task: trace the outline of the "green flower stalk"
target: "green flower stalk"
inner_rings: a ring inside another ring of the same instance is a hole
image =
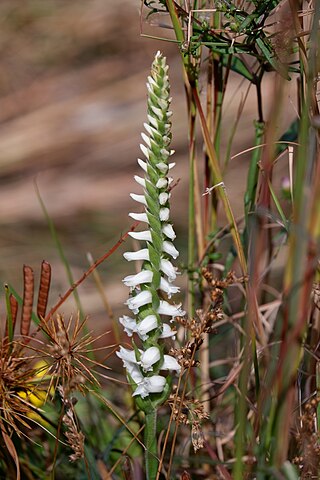
[[[144,173],[144,177],[134,176],[135,180],[143,189],[143,194],[131,194],[132,199],[144,206],[144,213],[129,213],[130,217],[145,223],[148,228],[140,232],[129,232],[132,238],[146,243],[140,251],[124,253],[124,257],[129,261],[143,261],[142,268],[138,274],[126,276],[123,281],[130,289],[130,296],[126,303],[135,316],[124,316],[119,319],[129,337],[136,335],[141,339],[142,348],[138,348],[133,340],[133,349],[120,348],[117,354],[122,360],[138,406],[146,415],[145,440],[147,451],[147,479],[154,478],[157,470],[156,451],[156,409],[169,396],[172,374],[165,376],[161,375],[162,371],[179,372],[180,366],[175,358],[164,353],[164,345],[161,340],[167,337],[174,337],[176,332],[169,326],[175,317],[186,315],[179,305],[174,305],[163,299],[164,295],[169,299],[180,290],[173,283],[178,273],[171,261],[180,255],[173,243],[176,236],[169,218],[170,211],[169,207],[170,191],[169,187],[172,180],[168,173],[175,164],[168,161],[174,152],[169,148],[171,140],[171,112],[169,108],[171,100],[166,60],[159,51],[155,57],[147,83],[148,95],[148,123],[144,124],[146,133],[142,133],[143,143],[139,146],[146,160],[138,159],[138,163]],[[162,316],[167,317],[167,321],[163,321]]]

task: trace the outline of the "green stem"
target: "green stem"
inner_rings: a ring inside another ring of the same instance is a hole
[[[145,415],[144,443],[146,448],[145,453],[145,458],[146,476],[147,480],[155,480],[157,475],[158,467],[157,444],[156,426],[157,418],[157,409],[149,410]]]

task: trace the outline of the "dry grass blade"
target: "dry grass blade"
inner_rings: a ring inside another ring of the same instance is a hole
[[[16,480],[20,480],[21,477],[20,472],[20,467],[18,454],[15,447],[13,442],[6,432],[1,421],[0,428],[1,426],[2,436],[7,449],[11,456],[14,461],[16,468]]]
[[[43,260],[41,267],[41,273],[39,290],[38,297],[37,310],[37,314],[39,318],[44,318],[46,313],[47,304],[51,280],[51,265],[47,262]]]
[[[32,268],[24,264],[23,270],[24,280],[24,287],[23,300],[21,320],[20,333],[24,336],[28,336],[30,331],[30,326],[32,313],[34,290],[34,274]]]

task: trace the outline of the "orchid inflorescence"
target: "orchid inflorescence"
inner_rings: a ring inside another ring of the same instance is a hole
[[[133,342],[133,350],[121,347],[117,355],[121,358],[134,391],[133,396],[147,397],[151,394],[169,394],[169,380],[159,373],[163,370],[180,372],[181,367],[173,356],[164,354],[164,345],[158,342],[163,338],[174,337],[176,333],[169,324],[162,322],[161,315],[171,317],[171,322],[177,317],[185,315],[180,305],[174,305],[163,299],[163,293],[169,299],[175,294],[179,292],[179,288],[172,283],[176,279],[178,272],[171,262],[171,258],[176,259],[179,254],[173,243],[176,236],[169,218],[170,211],[169,205],[171,177],[167,174],[175,164],[168,161],[173,152],[169,147],[171,140],[171,125],[170,118],[172,113],[169,109],[171,100],[169,90],[168,67],[165,59],[159,51],[155,57],[147,83],[148,95],[148,123],[144,124],[146,132],[141,134],[144,144],[139,145],[146,160],[138,159],[138,163],[144,172],[144,178],[135,175],[135,180],[143,189],[143,195],[131,193],[131,198],[144,206],[145,213],[129,213],[129,217],[147,224],[149,229],[139,232],[128,232],[134,240],[146,241],[146,247],[136,252],[127,252],[123,255],[127,261],[143,261],[142,268],[139,273],[125,277],[123,283],[130,288],[130,296],[126,303],[134,315],[134,318],[125,315],[119,320],[128,336],[132,337],[135,333],[142,341],[142,350]]]

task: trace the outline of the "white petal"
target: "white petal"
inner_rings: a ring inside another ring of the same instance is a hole
[[[176,331],[171,329],[170,325],[163,323],[162,325],[163,329],[162,333],[159,338],[167,338],[172,337],[174,341],[176,333]]]
[[[139,366],[133,363],[129,363],[126,368],[127,370],[127,372],[131,377],[135,384],[139,384],[142,382],[144,382],[145,378],[142,374],[140,370]]]
[[[173,228],[171,224],[164,224],[162,227],[162,231],[170,240],[174,240],[176,237],[176,235]]]
[[[164,361],[161,367],[161,370],[172,370],[177,372],[178,374],[181,370],[181,367],[175,358],[169,355],[164,355]]]
[[[134,261],[145,260],[149,260],[149,254],[148,249],[143,249],[133,252],[126,252],[123,254],[124,258],[128,261]]]
[[[140,167],[147,173],[147,163],[145,162],[139,158],[138,157],[137,161]]]
[[[147,204],[146,199],[144,195],[140,195],[132,193],[130,193],[130,196],[131,198],[139,203],[143,204],[143,205],[147,206]]]
[[[149,135],[153,136],[158,133],[156,129],[148,124],[146,123],[143,124],[145,129]]]
[[[164,241],[162,247],[163,251],[174,258],[175,259],[179,256],[179,252],[174,246],[171,242],[167,241]]]
[[[173,168],[175,168],[173,167],[177,164],[174,162],[171,163],[170,162],[168,168],[169,166],[169,170]],[[174,154],[174,151],[173,152]]]
[[[151,393],[158,393],[162,392],[166,383],[166,379],[163,377],[159,375],[153,375],[155,376],[147,377],[148,389],[148,391]]]
[[[125,315],[119,318],[120,325],[121,324],[122,324],[124,328],[124,330],[130,338],[137,330],[137,325],[136,320],[128,316]]]
[[[147,147],[144,146],[146,145],[140,144],[140,148],[142,152],[145,156],[148,160],[149,158],[149,151]]]
[[[140,222],[144,222],[148,223],[148,218],[146,213],[129,213],[128,215],[135,220]]]
[[[163,377],[159,375],[155,375],[153,376],[144,378],[144,380],[138,384],[138,386],[133,395],[134,396],[140,395],[143,398],[149,396],[149,393],[160,393],[162,392],[164,388],[166,383],[166,379]]]
[[[130,297],[125,304],[129,306],[127,307],[135,313],[135,314],[139,314],[139,309],[140,307],[152,302],[152,297],[151,293],[147,290],[145,290],[133,297]]]
[[[166,188],[168,184],[168,181],[166,177],[163,177],[159,178],[159,179],[156,184],[156,187],[160,189],[162,188]]]
[[[138,285],[145,283],[150,283],[152,280],[153,274],[154,273],[148,270],[142,270],[142,271],[134,275],[130,275],[125,277],[123,280],[123,282],[126,286],[131,287],[135,287]]]
[[[151,106],[151,108],[153,112],[158,118],[160,120],[164,119],[163,118],[163,114],[162,110],[154,106]]]
[[[151,331],[157,328],[158,324],[157,317],[154,315],[149,315],[143,319],[137,326],[137,330],[136,330],[139,336],[143,341],[147,340],[148,336],[147,334]]]
[[[144,371],[146,372],[154,370],[153,369],[153,365],[159,361],[161,357],[160,351],[159,348],[152,346],[154,347],[149,347],[146,351],[142,353],[139,363]]]
[[[147,231],[135,232],[128,232],[128,235],[137,240],[143,241],[147,241],[152,242],[152,238],[151,233],[148,229]]]
[[[124,364],[128,363],[128,362],[137,364],[137,362],[134,350],[127,349],[121,346],[120,347],[120,351],[117,351],[116,354],[119,358],[121,358]]]
[[[163,292],[167,293],[169,299],[171,296],[179,292],[180,290],[180,288],[169,283],[165,278],[161,277],[160,282],[160,288]]]
[[[168,200],[170,196],[168,193],[164,192],[162,192],[161,194],[160,192],[159,199],[159,203],[160,205],[164,205]]]
[[[158,97],[157,102],[161,108],[163,110],[167,110],[169,104],[170,103],[161,98],[159,98]]]
[[[160,162],[156,164],[156,167],[164,174],[166,174],[168,170],[168,168],[169,168],[167,164],[163,162]]]
[[[166,315],[174,317],[178,316],[180,317],[184,316],[186,312],[184,312],[181,308],[181,304],[177,305],[173,305],[168,303],[168,302],[161,300],[160,299],[160,304],[157,311],[158,314]]]
[[[160,220],[163,221],[167,221],[169,219],[170,209],[165,207],[160,209]]]
[[[153,126],[157,131],[159,128],[158,120],[154,117],[150,115],[147,115],[148,120],[151,125],[153,125]]]
[[[168,260],[163,258],[160,262],[160,268],[162,272],[166,275],[167,275],[169,282],[171,282],[175,280],[178,273],[177,270],[177,268],[173,266],[171,262]]]
[[[160,150],[161,155],[165,157],[170,156],[170,153],[167,149],[163,148]],[[167,165],[167,169],[169,168]]]
[[[141,136],[142,138],[148,147],[151,148],[151,142],[149,137],[143,132],[142,131]]]
[[[141,186],[145,188],[146,187],[146,183],[145,179],[136,175],[135,174],[134,178],[137,183]]]

